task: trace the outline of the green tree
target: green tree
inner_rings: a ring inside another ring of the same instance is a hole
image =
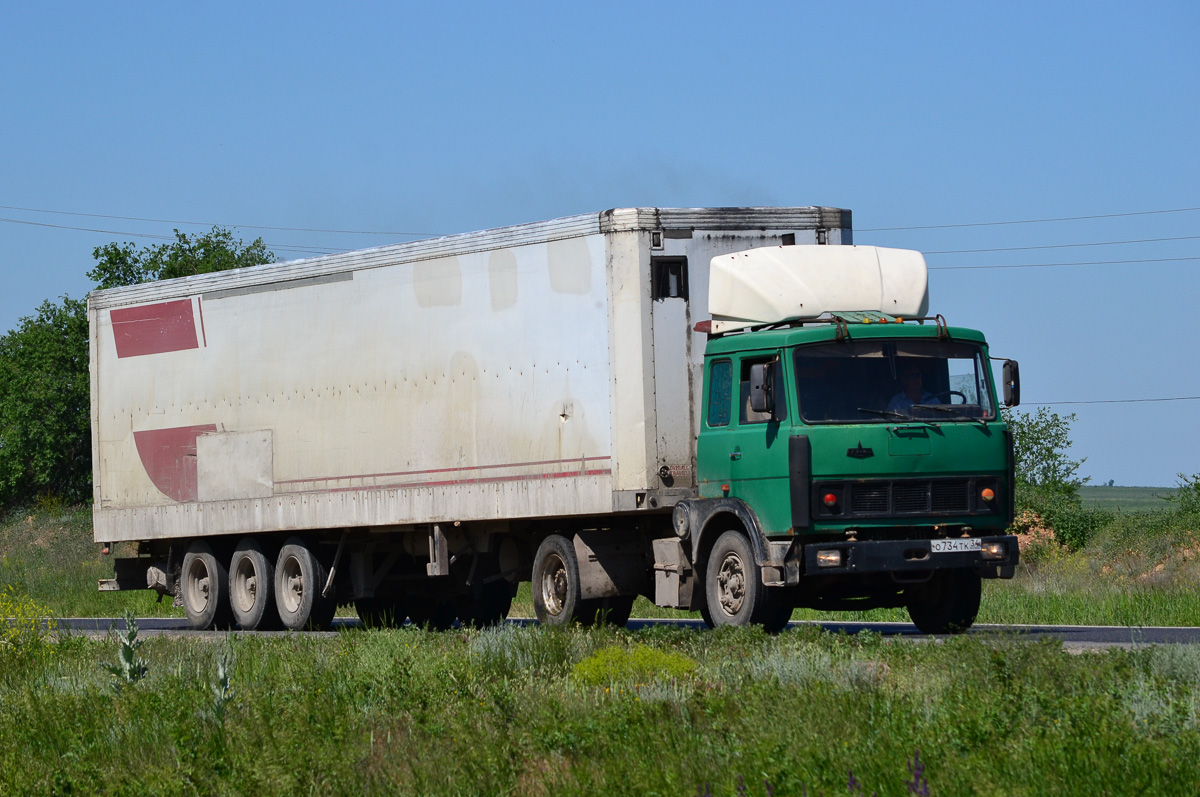
[[[191,238],[175,229],[175,242],[136,249],[133,243],[111,243],[93,250],[96,266],[86,274],[97,284],[97,290],[240,268],[274,262],[274,254],[267,249],[260,237],[249,244],[234,239],[231,230],[214,226],[210,232]]]
[[[61,303],[44,302],[34,315],[22,319],[16,328],[0,338],[0,508],[21,503],[39,495],[56,495],[72,501],[86,500],[91,494],[91,447],[87,302],[63,296]],[[275,258],[259,238],[247,245],[223,228],[215,227],[208,233],[192,237],[177,231],[175,242],[137,249],[132,243],[109,244],[92,251],[97,264],[87,274],[102,289],[270,263]]]
[[[1004,411],[1005,419],[1014,439],[1015,473],[1017,484],[1074,497],[1087,479],[1078,477],[1078,470],[1087,459],[1074,460],[1069,457],[1068,452],[1072,444],[1070,437],[1070,424],[1076,420],[1075,414],[1060,415],[1043,406],[1032,412]]]
[[[91,452],[88,365],[88,323],[85,302],[64,296],[59,304],[44,302],[33,316],[23,318],[16,329],[0,338],[0,507],[41,494],[54,494],[73,501],[89,498],[91,479]]]

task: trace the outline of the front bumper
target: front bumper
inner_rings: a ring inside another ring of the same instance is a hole
[[[932,552],[930,540],[846,541],[822,543],[809,543],[804,546],[804,569],[808,576],[857,574],[884,572],[916,572],[949,569],[974,569],[985,578],[1012,578],[1019,560],[1019,550],[1016,536],[1010,535],[979,536],[982,545],[992,542],[1003,542],[1005,555],[998,559],[984,559],[982,551]],[[841,551],[841,564],[835,567],[818,566],[818,552]]]

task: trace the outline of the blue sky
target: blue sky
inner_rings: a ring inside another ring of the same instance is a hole
[[[665,3],[344,4],[11,4],[0,37],[0,327],[8,330],[46,298],[85,295],[92,248],[110,241],[205,227],[40,213],[19,208],[241,225],[449,234],[620,206],[829,205],[853,209],[857,242],[938,251],[980,249],[1001,251],[929,255],[931,307],[955,324],[986,330],[995,354],[1020,359],[1025,402],[1200,396],[1196,335],[1200,260],[1016,269],[953,269],[949,267],[1200,257],[1200,239],[1079,247],[1063,245],[1200,236],[1200,211],[1050,223],[890,231],[872,229],[1101,215],[1200,207],[1200,5],[1193,2],[1107,3]],[[1171,486],[1177,472],[1200,472],[1200,401],[1055,406],[1076,413],[1074,453],[1097,482]],[[304,250],[351,249],[412,238],[237,228],[246,240],[260,235],[285,260]],[[88,233],[14,221],[108,230]]]

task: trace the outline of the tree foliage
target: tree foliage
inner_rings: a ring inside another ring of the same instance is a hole
[[[231,231],[225,228],[215,227],[208,233],[191,238],[175,229],[176,240],[170,243],[136,249],[132,243],[111,243],[93,250],[96,266],[86,274],[97,284],[98,290],[239,268],[274,262],[274,257],[260,238],[248,244],[235,240]]]
[[[60,303],[44,302],[34,315],[21,319],[16,329],[0,337],[0,507],[23,503],[39,495],[54,495],[73,501],[90,498],[92,477],[87,302],[64,296]],[[87,274],[103,289],[262,264],[275,260],[259,238],[246,246],[225,228],[214,227],[211,232],[192,237],[177,231],[175,242],[137,249],[132,243],[110,244],[93,250],[96,264]]]
[[[1075,414],[1059,415],[1044,406],[1032,412],[1005,410],[1005,419],[1013,436],[1015,460],[1015,477],[1018,485],[1030,487],[1043,491],[1071,496],[1077,495],[1079,489],[1088,479],[1078,477],[1078,470],[1087,459],[1072,460],[1068,453],[1072,443],[1070,439],[1070,424],[1076,420]]]
[[[88,325],[85,301],[63,297],[61,303],[44,302],[33,316],[23,318],[16,329],[0,338],[0,506],[41,494],[55,494],[74,501],[89,497],[91,478],[91,457],[88,360]]]

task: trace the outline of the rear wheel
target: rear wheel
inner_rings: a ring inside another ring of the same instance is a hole
[[[611,596],[613,597],[582,600],[579,612],[579,618],[582,624],[586,625],[601,624],[623,627],[627,624],[630,617],[636,596]]]
[[[225,563],[215,555],[209,545],[202,541],[193,541],[184,556],[181,572],[180,594],[190,627],[199,630],[228,626],[232,619],[229,600],[228,573]]]
[[[562,535],[552,535],[544,539],[538,549],[533,563],[532,580],[534,610],[540,625],[563,626],[579,619],[582,608],[578,564],[573,543]]]
[[[230,602],[233,618],[242,629],[249,630],[279,628],[279,616],[275,607],[274,586],[275,563],[263,553],[259,544],[254,538],[246,537],[239,541],[231,559],[229,571],[229,588]]]
[[[356,599],[354,603],[357,615],[365,626],[369,628],[391,628],[401,626],[408,615],[401,600],[396,597],[372,597]]]
[[[905,595],[908,612],[913,622],[923,634],[955,634],[965,632],[975,621],[981,601],[982,579],[977,573],[969,570],[936,570],[928,582],[906,589]]]
[[[336,602],[332,596],[328,598],[321,595],[328,572],[307,543],[294,536],[281,549],[277,560],[275,574],[275,594],[279,617],[286,629],[295,630],[307,628],[328,629],[336,610]]]

